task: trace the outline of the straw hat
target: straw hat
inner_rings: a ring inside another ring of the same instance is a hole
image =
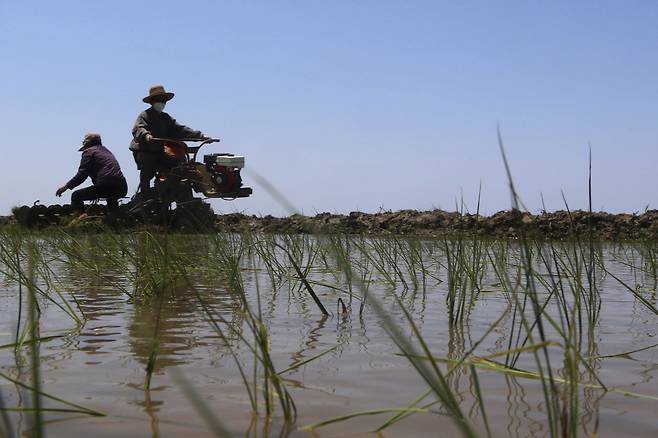
[[[169,101],[174,97],[174,93],[168,92],[165,91],[164,86],[160,85],[156,85],[151,87],[149,91],[149,95],[143,98],[143,102],[148,103],[152,102],[153,98],[157,97],[164,96],[165,101]]]
[[[94,133],[87,133],[84,137],[82,142],[82,146],[78,149],[78,151],[82,151],[87,148],[93,146],[102,144],[102,142],[100,134]]]

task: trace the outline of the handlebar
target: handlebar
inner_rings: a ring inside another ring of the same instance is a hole
[[[173,143],[179,144],[183,143],[187,141],[194,142],[201,142],[199,147],[205,144],[209,144],[213,143],[220,142],[220,139],[215,138],[201,139],[190,138],[184,139],[174,139],[164,138],[152,137],[152,141],[157,141]]]
[[[182,140],[163,138],[153,137],[152,140],[160,142],[176,144],[185,148],[185,151],[192,154],[191,160],[194,162],[199,151],[204,145],[213,143],[220,142],[220,139],[211,138],[205,139],[194,139],[196,138],[180,139]],[[186,141],[195,142],[202,142],[196,146],[187,146]]]

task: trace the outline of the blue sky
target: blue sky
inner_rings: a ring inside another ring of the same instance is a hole
[[[482,186],[482,210],[489,214],[509,207],[509,196],[496,138],[496,126],[500,123],[514,177],[525,204],[533,211],[540,210],[542,194],[548,210],[563,209],[562,190],[571,208],[587,208],[587,144],[593,146],[593,208],[616,212],[658,208],[658,26],[658,2],[652,1],[503,1],[261,1],[57,1],[25,2],[0,0],[0,122],[3,157],[0,163],[0,214],[7,213],[13,205],[55,202],[54,191],[74,174],[79,160],[77,149],[84,132],[97,131],[120,161],[133,193],[139,177],[128,148],[132,123],[145,105],[140,101],[151,85],[162,83],[177,94],[166,110],[181,122],[223,140],[211,149],[246,155],[248,167],[264,176],[306,214],[391,209],[453,209],[462,195],[467,206],[474,210],[480,182]],[[247,176],[256,193],[250,199],[214,204],[216,210],[280,215],[286,212]]]

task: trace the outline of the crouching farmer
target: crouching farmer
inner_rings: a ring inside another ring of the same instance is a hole
[[[71,205],[80,212],[84,212],[84,201],[97,200],[104,197],[107,201],[108,210],[112,211],[118,207],[118,199],[125,196],[127,192],[127,184],[117,161],[112,152],[103,146],[100,135],[92,133],[85,135],[80,150],[82,154],[79,169],[75,176],[56,191],[56,195],[60,196],[68,189],[72,189],[80,185],[90,176],[93,185],[74,191],[71,196]]]

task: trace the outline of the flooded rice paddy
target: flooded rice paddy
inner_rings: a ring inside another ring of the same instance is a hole
[[[375,239],[360,237],[235,235],[185,236],[148,234],[71,236],[55,233],[44,235],[0,232],[0,412],[0,433],[9,436],[93,437],[142,436],[461,436],[655,436],[658,432],[658,316],[656,312],[656,272],[658,248],[655,242],[613,243],[451,239]]]

